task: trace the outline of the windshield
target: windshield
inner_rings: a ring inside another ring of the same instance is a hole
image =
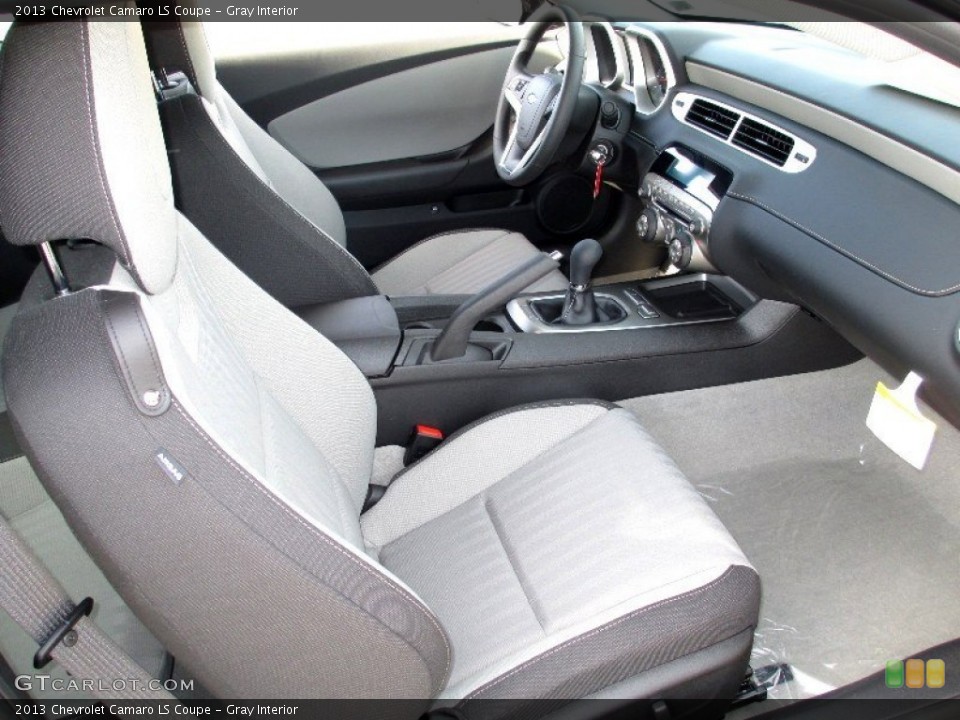
[[[875,73],[870,79],[879,84],[883,84],[937,101],[960,107],[960,68],[953,65],[877,27],[864,23],[848,21],[844,22],[798,22],[780,23],[861,55],[869,61],[868,68]]]

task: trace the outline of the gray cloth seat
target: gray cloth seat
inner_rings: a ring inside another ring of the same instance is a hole
[[[736,635],[751,625],[755,607],[745,602],[731,615],[729,599],[749,596],[755,578],[738,547],[709,508],[628,411],[601,403],[572,402],[519,408],[488,419],[444,444],[439,450],[397,477],[382,501],[361,518],[365,543],[382,564],[409,583],[439,617],[455,650],[445,698],[581,697],[606,687],[607,678],[634,676],[678,655],[677,647],[692,640],[704,648]],[[503,442],[508,437],[523,437],[523,442]]]
[[[154,65],[168,73],[178,71],[186,74],[198,95],[180,96],[161,104],[179,208],[228,258],[284,304],[294,307],[378,293],[399,296],[438,294],[473,294],[539,252],[521,233],[492,229],[455,231],[432,236],[368,274],[349,253],[343,215],[333,195],[313,172],[248,116],[219,83],[201,22],[146,22],[145,28]],[[531,286],[530,291],[563,290],[568,283],[558,270]]]
[[[57,298],[42,272],[31,280],[5,344],[3,365],[8,407],[22,445],[79,540],[147,628],[206,687],[221,697],[412,698],[421,702],[390,706],[396,716],[415,717],[430,706],[455,705],[470,718],[509,714],[521,703],[589,697],[730,699],[744,674],[758,612],[760,578],[704,501],[627,411],[601,402],[565,402],[514,409],[465,429],[395,478],[380,503],[360,517],[375,466],[376,404],[369,383],[340,351],[239,271],[175,207],[139,24],[86,22],[13,25],[7,40],[0,98],[0,211],[9,241],[23,245],[83,237],[97,242],[60,253],[74,291]],[[534,705],[527,708],[534,716],[556,706]]]

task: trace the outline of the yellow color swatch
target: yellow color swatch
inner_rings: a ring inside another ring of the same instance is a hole
[[[929,688],[939,689],[945,687],[945,661],[933,659],[926,662],[926,683]]]
[[[925,677],[925,664],[923,660],[919,659],[908,659],[905,664],[905,684],[907,688],[918,689],[924,687]]]

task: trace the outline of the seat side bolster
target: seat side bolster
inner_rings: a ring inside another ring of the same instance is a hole
[[[336,239],[288,202],[258,176],[230,144],[215,125],[199,97],[188,95],[163,102],[160,108],[170,155],[178,208],[217,248],[267,292],[289,308],[379,294],[369,275]]]

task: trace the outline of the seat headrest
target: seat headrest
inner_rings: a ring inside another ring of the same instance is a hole
[[[211,99],[215,97],[216,77],[215,61],[208,44],[202,22],[190,21],[145,21],[143,25],[151,66],[155,69],[163,69],[168,72],[179,71],[185,74],[198,94]]]
[[[70,22],[14,23],[4,44],[3,76],[0,85],[0,215],[7,240],[17,245],[34,245],[62,239],[88,239],[111,248],[145,291],[155,295],[173,282],[177,259],[177,222],[170,172],[139,22],[115,21],[74,21]]]

